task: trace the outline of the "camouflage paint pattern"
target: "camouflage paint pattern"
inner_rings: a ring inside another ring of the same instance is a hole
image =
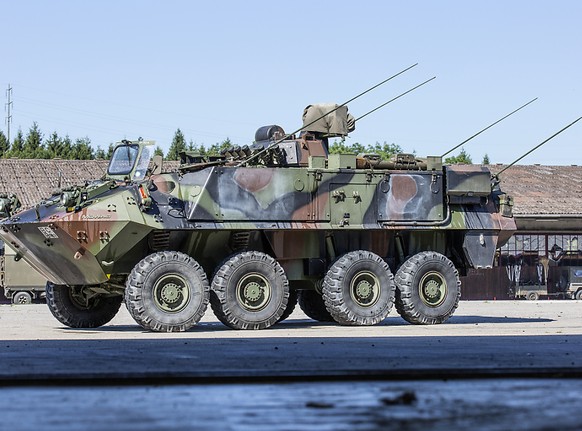
[[[155,251],[176,250],[191,255],[210,276],[222,261],[237,250],[257,250],[272,255],[284,268],[290,280],[320,279],[335,258],[351,250],[362,249],[371,251],[386,259],[393,270],[406,257],[425,250],[437,251],[449,257],[461,272],[470,267],[491,267],[495,250],[508,239],[516,228],[511,212],[511,199],[492,187],[490,173],[486,168],[475,166],[445,166],[430,170],[397,170],[357,167],[356,156],[325,157],[325,140],[302,137],[281,143],[278,148],[297,148],[297,152],[278,161],[246,166],[234,160],[202,161],[186,164],[176,172],[146,175],[142,161],[126,174],[111,167],[107,178],[57,194],[29,210],[18,213],[0,223],[0,236],[48,280],[59,285],[102,285],[104,289],[122,289],[126,276],[142,258]],[[145,159],[150,142],[123,143],[119,148],[137,149]]]

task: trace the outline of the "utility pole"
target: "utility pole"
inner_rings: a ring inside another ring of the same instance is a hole
[[[7,102],[5,105],[5,109],[7,113],[6,119],[7,129],[7,139],[9,146],[10,144],[10,129],[12,118],[12,103],[13,103],[11,99],[12,93],[12,88],[10,84],[8,84],[8,88],[6,92],[7,98]]]

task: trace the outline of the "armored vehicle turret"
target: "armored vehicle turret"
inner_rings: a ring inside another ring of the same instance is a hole
[[[404,154],[385,161],[373,155],[328,154],[328,139],[346,135],[355,125],[345,106],[309,105],[304,114],[304,127],[299,134],[287,135],[279,125],[260,127],[252,145],[228,149],[222,156],[208,158],[184,152],[179,169],[165,173],[159,160],[151,164],[152,141],[123,141],[115,147],[105,178],[62,190],[28,210],[13,215],[0,223],[0,236],[48,280],[46,291],[47,304],[57,320],[71,327],[99,327],[114,317],[123,301],[138,324],[151,331],[184,331],[197,324],[209,304],[220,321],[234,329],[265,329],[289,316],[297,302],[310,318],[347,325],[373,325],[385,320],[394,304],[401,317],[414,324],[436,324],[446,321],[457,307],[461,293],[460,275],[470,268],[491,268],[496,250],[516,229],[511,210],[512,202],[491,180],[489,169],[479,166],[443,166],[440,156],[423,159]]]

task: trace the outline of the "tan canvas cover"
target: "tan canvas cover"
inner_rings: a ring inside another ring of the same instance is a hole
[[[342,106],[338,108],[338,104],[316,104],[309,105],[305,108],[303,116],[303,130],[306,131],[323,133],[329,136],[345,136],[350,132],[355,130],[355,121],[352,115],[348,114],[348,110],[347,106]]]

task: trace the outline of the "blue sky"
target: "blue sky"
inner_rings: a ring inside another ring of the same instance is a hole
[[[289,132],[299,128],[304,106],[319,102],[343,102],[406,67],[418,62],[415,68],[350,104],[348,109],[357,117],[434,75],[437,79],[360,121],[347,143],[373,144],[386,141],[421,156],[442,153],[536,96],[539,100],[467,144],[464,149],[479,163],[486,152],[493,163],[508,163],[582,115],[582,2],[576,1],[313,1],[126,1],[1,0],[3,41],[0,57],[0,86],[3,105],[8,84],[13,85],[12,137],[19,127],[26,133],[35,120],[46,136],[53,131],[75,138],[88,136],[94,145],[104,147],[123,138],[154,139],[166,150],[177,128],[196,144],[210,145],[228,138],[240,145],[252,142],[257,127],[276,123]],[[582,121],[522,161],[523,164],[582,164]]]

